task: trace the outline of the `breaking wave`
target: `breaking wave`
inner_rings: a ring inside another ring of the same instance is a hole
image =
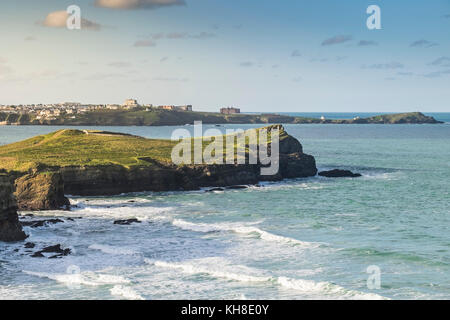
[[[269,232],[260,229],[249,224],[242,226],[242,224],[234,223],[207,224],[203,223],[194,223],[190,222],[180,219],[174,219],[172,223],[177,227],[185,230],[189,230],[197,232],[204,232],[204,233],[225,231],[228,232],[232,232],[240,234],[250,234],[254,233],[258,234],[261,239],[268,241],[298,245],[311,248],[318,247],[321,245],[320,243],[308,242],[273,234]],[[254,223],[256,224],[260,222]]]
[[[285,289],[289,289],[299,293],[317,298],[345,299],[368,300],[374,300],[387,299],[384,297],[376,294],[350,290],[329,282],[316,282],[312,280],[296,279],[285,277],[281,277],[262,275],[251,275],[262,271],[249,268],[245,266],[235,265],[232,266],[233,270],[227,271],[226,264],[216,260],[214,265],[221,265],[220,269],[214,268],[210,263],[207,265],[202,265],[202,261],[191,261],[191,263],[175,263],[160,261],[156,261],[146,260],[147,263],[163,268],[179,270],[187,274],[206,274],[216,278],[226,279],[241,282],[251,282],[266,283],[277,285]]]
[[[36,276],[41,278],[45,278],[69,285],[79,285],[96,286],[116,284],[125,284],[130,283],[130,281],[121,276],[102,274],[97,274],[93,272],[78,273],[56,274],[29,271],[23,270],[24,273],[29,275]]]
[[[129,287],[126,287],[122,285],[115,285],[114,287],[110,289],[110,291],[111,295],[124,298],[130,300],[146,300]]]

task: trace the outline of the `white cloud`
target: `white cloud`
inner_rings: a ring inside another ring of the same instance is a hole
[[[183,0],[96,0],[95,5],[99,7],[109,8],[116,9],[156,9],[162,7],[181,5],[185,5],[187,3]]]
[[[133,46],[136,47],[152,47],[156,46],[156,43],[150,40],[138,40],[140,41],[136,41]]]
[[[338,44],[346,42],[352,40],[352,36],[348,35],[338,35],[327,39],[322,42],[322,46],[325,46]]]
[[[44,21],[39,23],[43,25],[43,26],[57,28],[66,28],[67,26],[67,20],[69,16],[69,14],[65,11],[56,11],[48,14]],[[101,27],[100,25],[96,23],[86,19],[81,18],[81,29],[95,30],[99,30]]]

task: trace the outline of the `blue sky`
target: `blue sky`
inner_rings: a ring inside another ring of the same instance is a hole
[[[382,112],[409,111],[450,111],[450,0],[414,1],[374,1],[228,0],[23,0],[6,1],[0,3],[1,38],[0,47],[0,104],[41,103],[76,101],[87,103],[120,103],[131,96],[143,103],[164,104],[193,104],[196,110],[216,111],[223,106],[238,106],[245,112],[371,111]],[[83,19],[91,22],[90,26],[74,31],[48,23],[47,14],[65,9],[73,3],[81,7]],[[368,30],[366,8],[373,3],[381,8],[382,30]]]

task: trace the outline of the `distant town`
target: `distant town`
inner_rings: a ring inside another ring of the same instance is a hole
[[[10,114],[25,114],[34,115],[36,120],[54,120],[62,116],[72,117],[74,118],[80,114],[85,114],[89,112],[101,110],[123,110],[144,109],[147,111],[151,111],[156,109],[172,111],[179,111],[192,112],[193,108],[192,105],[183,105],[179,106],[173,105],[162,105],[156,106],[152,104],[139,104],[136,99],[128,99],[122,104],[84,104],[77,102],[67,102],[52,104],[39,104],[17,105],[0,105],[0,112]],[[220,108],[220,113],[225,114],[240,114],[240,109],[238,108],[230,107]]]

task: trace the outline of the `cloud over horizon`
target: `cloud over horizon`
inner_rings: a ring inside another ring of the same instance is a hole
[[[438,43],[433,42],[423,39],[415,41],[410,44],[410,47],[431,47],[439,45]]]
[[[358,46],[374,46],[378,45],[378,43],[374,41],[366,40],[361,40],[358,42]]]
[[[65,11],[55,11],[50,13],[46,17],[43,22],[38,22],[38,24],[46,27],[59,28],[67,28],[67,21],[69,14]],[[81,29],[93,30],[96,31],[101,29],[101,25],[92,21],[82,18],[81,19]]]
[[[186,5],[185,0],[95,0],[95,6],[99,7],[114,9],[157,9],[162,7],[175,6],[181,6]]]
[[[438,58],[430,63],[430,65],[435,66],[439,66],[450,67],[450,57],[445,56],[441,56],[443,57]]]
[[[363,65],[362,68],[365,69],[377,69],[381,70],[386,69],[400,69],[404,68],[404,65],[402,63],[396,62],[392,62],[388,63],[384,63],[368,65]]]
[[[323,41],[321,45],[323,46],[327,46],[331,45],[340,44],[352,40],[352,36],[348,35],[338,35],[327,39]]]
[[[294,50],[291,55],[293,57],[298,57],[302,56],[302,55],[299,50]]]
[[[152,47],[156,46],[156,43],[150,40],[138,40],[132,45],[135,47]]]

